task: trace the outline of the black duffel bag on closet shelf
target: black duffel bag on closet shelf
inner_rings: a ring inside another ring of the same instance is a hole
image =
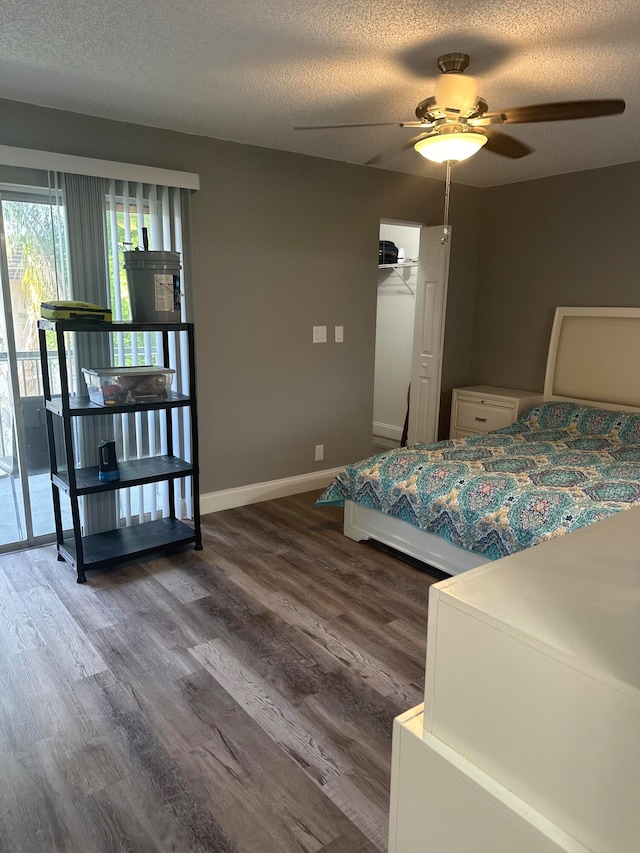
[[[381,240],[379,243],[379,265],[386,264],[393,264],[397,263],[398,257],[398,249],[393,241]]]

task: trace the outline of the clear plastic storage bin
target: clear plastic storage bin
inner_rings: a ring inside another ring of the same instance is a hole
[[[101,406],[154,403],[167,400],[170,394],[170,389],[175,371],[169,368],[150,366],[136,366],[134,367],[81,368],[91,401]]]

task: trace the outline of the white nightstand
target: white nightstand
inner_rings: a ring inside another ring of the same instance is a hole
[[[543,398],[542,394],[531,391],[483,385],[453,388],[450,433],[450,438],[460,438],[468,435],[481,434],[508,426],[514,422],[532,407],[542,402]]]

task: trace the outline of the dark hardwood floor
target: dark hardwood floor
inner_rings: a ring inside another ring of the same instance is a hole
[[[48,548],[0,556],[0,850],[15,853],[31,851],[133,851],[248,851],[252,853],[361,853],[386,849],[392,724],[393,717],[422,701],[428,590],[434,578],[373,547],[352,542],[342,535],[342,509],[314,508],[315,492],[204,516],[205,547],[88,575],[88,584],[77,585],[72,571]]]

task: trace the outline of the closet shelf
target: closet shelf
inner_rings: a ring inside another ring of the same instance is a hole
[[[408,283],[398,271],[400,269],[415,268],[419,265],[415,262],[411,263],[391,264],[383,264],[378,266],[379,270],[389,270],[395,274],[412,296],[416,296],[414,292],[411,288]]]

